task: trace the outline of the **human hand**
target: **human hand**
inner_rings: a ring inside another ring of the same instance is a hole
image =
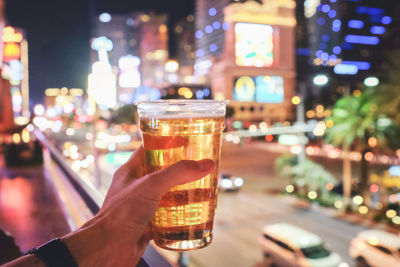
[[[132,156],[127,163],[122,166],[116,171],[102,207],[98,214],[81,228],[63,238],[79,266],[135,266],[139,261],[149,241],[152,237],[150,223],[152,217],[157,208],[162,196],[173,186],[194,181],[207,175],[215,168],[215,164],[212,160],[206,159],[198,161],[184,160],[174,164],[162,170],[144,176],[144,151],[141,146]]]

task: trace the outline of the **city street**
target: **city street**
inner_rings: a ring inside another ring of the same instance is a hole
[[[281,222],[290,223],[310,231],[320,236],[330,248],[340,254],[345,263],[354,264],[348,255],[349,242],[357,233],[365,228],[358,225],[354,225],[335,219],[316,209],[304,210],[293,207],[291,198],[266,194],[268,191],[280,188],[279,185],[284,183],[275,176],[274,161],[280,154],[268,151],[257,143],[252,143],[244,146],[224,145],[222,154],[221,169],[243,177],[245,181],[243,188],[239,193],[220,193],[219,197],[214,229],[214,241],[209,247],[189,253],[191,265],[195,267],[218,266],[254,266],[262,261],[262,253],[257,241],[261,234],[261,230],[264,225]]]
[[[0,0],[0,185],[0,242],[3,232],[12,234],[5,249],[0,248],[0,265],[17,257],[8,252],[18,247],[23,252],[57,236],[66,241],[73,261],[78,265],[120,265],[191,267],[307,267],[400,266],[400,63],[400,1],[320,0],[216,0],[128,1],[122,0],[56,1]],[[155,243],[151,240],[144,255],[139,254],[149,222]],[[94,240],[90,243],[70,241],[86,233]],[[113,250],[91,249],[93,243],[112,245]],[[18,264],[28,266],[35,256],[31,255],[18,260]],[[59,257],[54,265],[63,266],[67,260]],[[95,234],[105,226],[111,225],[113,230]],[[135,242],[125,241],[121,236],[134,237]],[[78,229],[65,238],[62,234]],[[48,248],[58,252],[50,241]],[[39,257],[45,264],[49,259]]]

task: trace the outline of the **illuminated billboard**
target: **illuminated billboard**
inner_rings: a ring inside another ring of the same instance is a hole
[[[284,98],[284,79],[280,76],[259,76],[253,77],[247,76],[243,76],[236,79],[234,83],[235,85],[233,95],[233,100],[243,102],[250,102],[254,101],[262,103],[279,103],[283,102]]]
[[[235,23],[235,52],[236,64],[239,66],[268,67],[272,66],[273,62],[273,28],[269,25],[246,23]]]

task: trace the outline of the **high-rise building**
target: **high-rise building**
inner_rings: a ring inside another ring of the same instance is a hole
[[[173,32],[176,45],[172,48],[173,50],[174,57],[177,61],[179,65],[178,78],[178,82],[185,83],[191,83],[193,79],[195,59],[196,58],[195,49],[195,44],[194,37],[195,29],[194,16],[190,15],[185,18],[183,18],[174,25]]]
[[[338,86],[344,86],[352,90],[359,89],[364,79],[370,76],[379,76],[380,68],[385,59],[385,47],[394,47],[395,38],[392,33],[396,26],[393,22],[396,7],[400,7],[398,1],[393,0],[383,1],[361,0],[305,0],[304,5],[304,13],[308,23],[310,55],[310,63],[313,67],[309,77],[310,85],[313,78],[317,75],[325,75],[328,82],[314,85],[314,93],[319,94],[332,95],[331,87],[334,93]],[[321,98],[327,102],[334,99]]]
[[[208,73],[213,61],[221,57],[224,46],[224,39],[225,35],[224,31],[229,27],[229,23],[224,23],[224,8],[232,1],[228,0],[196,0],[195,19],[196,29],[195,33],[196,51],[196,60],[195,71],[196,75],[200,77]]]
[[[167,19],[167,15],[143,14],[136,18],[140,18],[140,23],[138,26],[140,29],[140,47],[141,69],[142,80],[144,85],[159,88],[163,87],[165,83],[164,66],[168,58],[168,29],[166,25]]]
[[[295,13],[295,2],[291,0],[235,1],[206,1],[198,0],[196,7],[196,30],[197,58],[195,66],[195,72],[197,76],[207,75],[215,99],[229,99],[234,110],[234,118],[239,120],[275,122],[290,119],[292,106],[291,101],[295,88],[295,41],[294,28],[296,24]]]
[[[165,80],[164,66],[168,58],[168,29],[166,25],[167,15],[149,14],[138,12],[120,15],[115,15],[103,13],[96,17],[93,24],[94,28],[92,33],[93,39],[101,37],[104,41],[108,42],[106,59],[111,67],[113,72],[116,77],[118,102],[121,103],[131,103],[134,97],[136,99],[138,94],[143,95],[148,93],[153,88],[161,88],[165,85]],[[100,53],[94,48],[91,57],[92,63],[98,60],[102,60],[100,57],[105,53]]]

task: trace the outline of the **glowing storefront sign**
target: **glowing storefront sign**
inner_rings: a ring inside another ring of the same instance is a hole
[[[262,103],[279,103],[283,102],[284,98],[284,81],[282,77],[278,76],[260,76],[254,77],[246,76],[242,76],[236,80],[235,85],[233,96],[233,100],[244,102],[249,102],[254,101]]]
[[[20,59],[21,55],[21,49],[19,44],[15,43],[6,43],[4,44],[4,48],[3,57],[4,55],[3,61],[6,62],[11,62],[9,61]]]
[[[238,79],[235,84],[235,88],[233,98],[238,101],[247,102],[254,101],[255,89],[255,83],[253,79],[251,77],[247,76],[243,76]]]
[[[284,82],[282,77],[278,76],[256,76],[256,90],[255,99],[257,102],[268,103],[279,103],[283,102],[284,98]]]
[[[14,28],[9,26],[3,29],[3,34],[2,38],[3,42],[12,42],[19,43],[23,41],[23,37],[22,33],[16,32]]]
[[[136,88],[140,86],[141,80],[140,74],[139,70],[140,60],[138,57],[129,55],[120,58],[119,61],[120,74],[119,77],[119,86],[125,88]]]
[[[109,108],[114,108],[116,104],[116,80],[114,74],[112,73],[111,66],[103,62],[98,61],[93,64],[92,68],[92,72],[88,78],[88,92],[89,96],[93,97],[97,104],[104,107]]]
[[[270,67],[273,63],[273,28],[269,25],[258,24],[244,23],[235,23],[235,35],[236,41],[235,48],[236,64],[240,66],[268,67]]]

